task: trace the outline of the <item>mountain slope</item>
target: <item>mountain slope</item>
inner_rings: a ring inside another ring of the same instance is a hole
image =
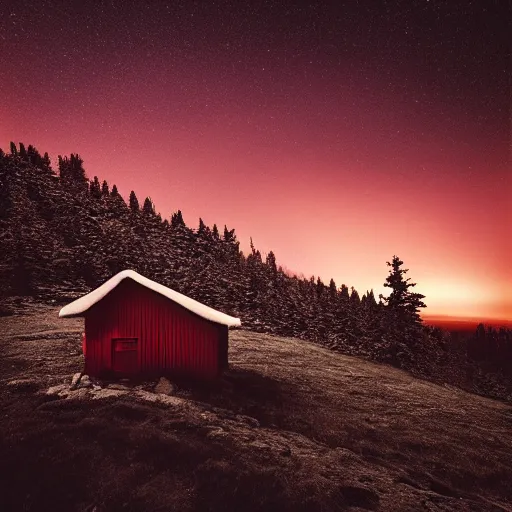
[[[37,391],[71,378],[72,373],[81,369],[80,341],[81,319],[58,320],[57,309],[39,306],[25,315],[0,319],[0,433],[0,476],[5,488],[0,495],[1,510],[171,510],[387,510],[512,510],[512,495],[509,483],[512,455],[512,409],[505,404],[416,379],[403,371],[338,354],[305,341],[234,330],[230,337],[230,371],[215,385],[179,383],[176,398],[166,405],[143,401],[133,393],[105,400],[51,400]],[[27,380],[14,386],[11,381],[22,378]]]

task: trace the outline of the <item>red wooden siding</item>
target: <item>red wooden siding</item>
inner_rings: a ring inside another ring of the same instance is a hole
[[[207,377],[213,377],[227,366],[227,327],[213,323],[192,313],[185,308],[129,279],[125,279],[110,293],[85,313],[86,348],[85,359],[85,373],[98,376],[113,371],[113,339],[131,338],[136,340],[138,363],[138,371],[143,374],[181,373]]]

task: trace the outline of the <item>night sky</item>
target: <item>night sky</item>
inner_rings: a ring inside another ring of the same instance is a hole
[[[235,228],[243,250],[248,248],[250,235],[261,251],[275,251],[278,263],[293,271],[355,286],[360,294],[373,287],[378,295],[389,270],[385,263],[396,253],[404,260],[418,292],[425,294],[429,314],[512,318],[512,186],[510,152],[510,49],[506,25],[510,18],[507,1],[395,1],[391,2],[324,2],[300,7],[294,2],[190,2],[77,1],[3,2],[0,7],[0,147],[7,151],[10,140],[32,144],[55,159],[58,154],[80,153],[88,174],[117,185],[125,199],[133,188],[140,201],[149,195],[164,218],[180,207],[188,225],[196,228],[200,215],[206,223]]]

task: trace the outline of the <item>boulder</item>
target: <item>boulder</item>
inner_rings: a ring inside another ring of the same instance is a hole
[[[83,388],[92,387],[93,385],[88,375],[82,375],[78,384],[77,388]]]
[[[75,373],[72,378],[71,386],[71,389],[75,389],[78,387],[82,374],[80,373]]]
[[[162,376],[154,389],[154,392],[158,394],[171,395],[174,393],[175,389],[173,385],[167,378],[163,377]]]
[[[82,399],[87,398],[88,394],[89,394],[89,390],[85,388],[81,388],[69,391],[66,398],[69,399]]]
[[[59,385],[50,387],[45,394],[50,395],[56,395],[61,396],[64,394],[68,395],[69,391],[69,388],[67,384],[61,384]]]
[[[109,398],[114,397],[118,397],[124,395],[128,393],[128,391],[126,391],[115,389],[108,389],[104,388],[97,391],[94,391],[91,393],[94,400]]]

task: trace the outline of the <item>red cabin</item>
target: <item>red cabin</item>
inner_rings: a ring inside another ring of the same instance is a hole
[[[181,374],[203,378],[210,378],[218,375],[228,366],[228,327],[240,325],[240,320],[222,313],[129,270],[125,270],[115,276],[95,290],[61,309],[59,317],[85,316],[85,336],[82,341],[85,359],[85,373],[92,376],[103,376],[110,375],[119,377],[156,376],[164,374]]]

